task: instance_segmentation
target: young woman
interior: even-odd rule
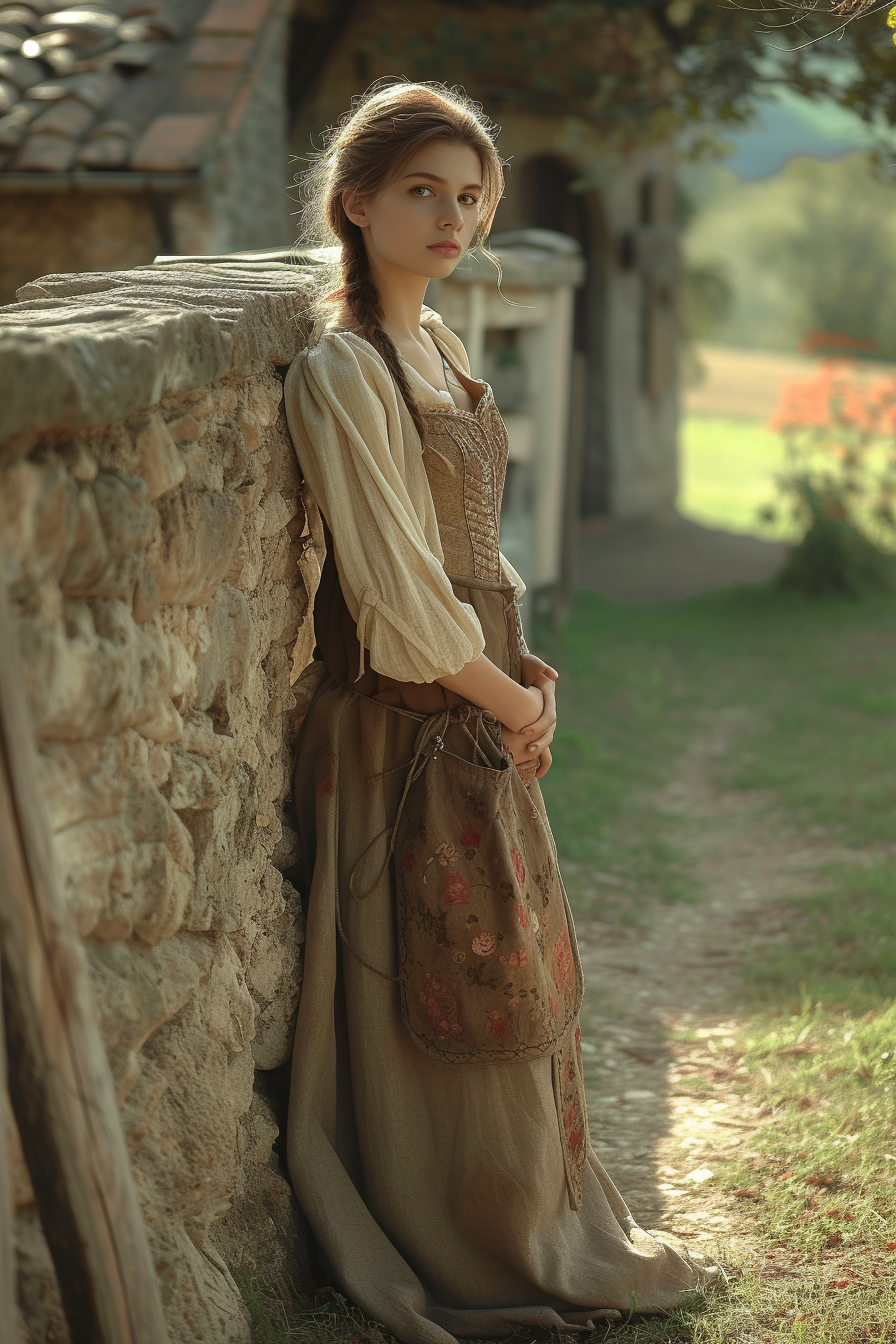
[[[423,302],[428,280],[447,277],[470,247],[484,247],[504,183],[493,127],[464,95],[437,85],[390,81],[374,86],[339,124],[306,182],[308,209],[320,225],[306,239],[341,244],[341,278],[320,292],[312,336],[286,377],[286,410],[301,469],[325,522],[328,554],[315,604],[316,661],[305,675],[317,685],[297,743],[295,791],[308,915],[303,986],[295,1043],[288,1135],[289,1164],[296,1195],[343,1291],[406,1344],[450,1344],[451,1336],[498,1335],[535,1325],[580,1330],[599,1317],[669,1308],[697,1279],[690,1257],[639,1229],[588,1144],[576,1021],[581,988],[574,936],[536,780],[550,769],[556,672],[526,650],[516,608],[524,586],[498,549],[500,496],[507,455],[506,432],[488,386],[471,376],[463,344]]]

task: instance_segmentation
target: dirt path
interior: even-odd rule
[[[661,1228],[738,1259],[752,1253],[749,1206],[718,1188],[716,1169],[749,1143],[764,1119],[752,1103],[734,1089],[744,1073],[731,1037],[738,1020],[738,969],[748,943],[751,957],[782,928],[782,900],[810,887],[820,861],[833,857],[819,845],[799,846],[763,825],[766,800],[720,789],[716,782],[717,766],[738,733],[740,713],[730,710],[713,717],[679,763],[677,774],[658,801],[680,819],[680,840],[704,894],[698,904],[651,905],[648,925],[630,930],[588,919],[577,921],[587,987],[582,1037],[588,1075],[590,1124],[596,1150],[642,1226]],[[597,875],[598,884],[614,885],[613,874]]]

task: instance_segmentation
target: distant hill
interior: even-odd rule
[[[817,103],[785,90],[763,102],[752,125],[736,131],[725,130],[725,137],[734,147],[734,154],[724,162],[744,181],[755,181],[772,176],[792,157],[803,155],[820,158],[832,158],[869,149],[884,138],[893,144],[896,161],[896,136],[891,129],[880,133],[846,110],[831,103]]]

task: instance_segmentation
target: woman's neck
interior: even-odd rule
[[[371,278],[377,290],[383,315],[383,329],[390,338],[398,344],[420,341],[420,318],[429,277],[420,276],[388,263],[370,259]]]

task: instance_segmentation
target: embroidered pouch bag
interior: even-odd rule
[[[583,981],[573,923],[539,789],[530,787],[503,748],[498,723],[470,705],[424,719],[393,838],[397,902],[399,988],[402,1016],[415,1042],[431,1057],[449,1063],[522,1061],[556,1053],[574,1033],[582,999]]]

